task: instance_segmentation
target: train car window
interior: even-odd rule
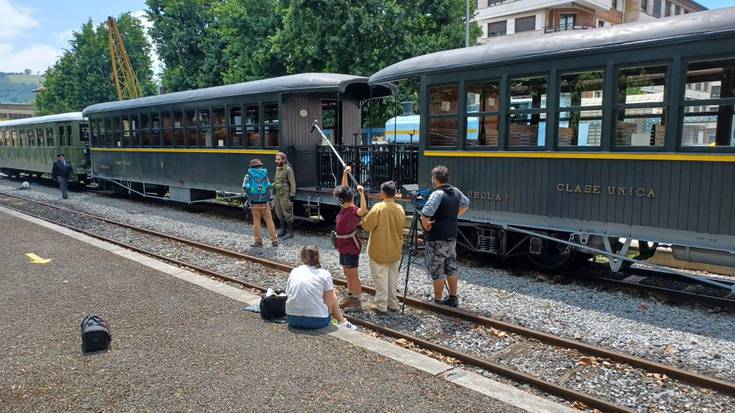
[[[334,100],[321,100],[322,122],[322,129],[326,136],[330,139],[332,143],[338,145],[342,144],[342,126],[341,128],[342,119],[341,106],[338,101]]]
[[[6,134],[5,136],[6,131],[4,129],[0,129],[0,146],[6,146]]]
[[[735,147],[735,58],[694,62],[689,63],[687,71],[687,82],[684,97],[684,114],[681,143],[682,147],[699,147],[703,148],[726,147]]]
[[[73,126],[69,125],[67,126],[66,126],[67,146],[73,146],[73,138],[72,127]]]
[[[279,132],[280,128],[279,121],[279,112],[277,103],[264,103],[264,122],[265,144],[266,147],[278,147],[279,143]]]
[[[261,147],[261,136],[260,113],[258,105],[245,106],[245,125],[246,143],[248,147]]]
[[[149,114],[143,113],[141,116],[141,146],[147,147],[151,147],[151,122]]]
[[[546,123],[546,104],[548,84],[547,76],[514,78],[510,80],[510,93],[508,145],[512,147],[539,147],[545,145]]]
[[[58,129],[59,142],[59,146],[64,146],[65,144],[65,130],[64,126],[59,126]],[[105,130],[109,129],[108,128],[108,125],[106,124]]]
[[[112,117],[113,144],[113,146],[118,147],[126,146],[123,144],[122,127],[121,120],[119,116]]]
[[[151,132],[151,146],[157,147],[161,147],[161,114],[158,112],[154,112],[150,114]]]
[[[52,128],[46,128],[45,130],[46,142],[46,146],[51,147],[55,145],[54,140],[54,129]]]
[[[458,118],[458,84],[434,86],[429,88],[429,121],[428,143],[430,147],[438,147],[457,146],[459,125]]]
[[[215,139],[215,145],[218,147],[225,147],[227,143],[227,133],[226,124],[225,107],[218,107],[213,110],[214,129]]]
[[[19,132],[16,128],[11,131],[13,143],[13,146],[20,146],[20,141]]]
[[[196,110],[192,109],[184,110],[184,117],[186,132],[186,143],[188,147],[195,147],[199,146],[198,139],[197,119]]]
[[[129,146],[134,147],[140,147],[140,135],[138,115],[134,113],[132,114],[128,114],[126,118],[128,123],[128,128],[130,132],[130,139]]]
[[[627,68],[618,71],[618,84],[616,102],[615,146],[622,147],[663,147],[665,138],[665,89],[667,66],[654,66]]]
[[[45,130],[43,129],[36,129],[36,133],[37,141],[38,146],[46,146],[47,144],[45,134]]]
[[[85,142],[89,142],[89,124],[85,123],[81,123],[83,124],[79,124],[79,141],[83,143]]]
[[[485,82],[469,83],[466,88],[466,121],[465,144],[469,147],[499,147],[499,118],[500,88],[498,80],[497,81]]]
[[[561,75],[559,81],[559,114],[557,118],[558,135],[557,146],[562,147],[597,147],[601,146],[602,124],[602,110],[604,78],[604,72],[600,70],[565,74]]]
[[[183,118],[183,113],[180,109],[173,112],[174,139],[174,145],[178,147],[182,147],[186,145],[185,138],[185,134]]]
[[[209,147],[213,146],[213,141],[212,122],[209,108],[200,108],[198,111],[198,121],[200,130],[201,138],[200,144],[205,147]]]
[[[162,134],[162,145],[168,147],[173,146],[173,126],[171,112],[167,110],[161,112],[161,116],[162,124],[161,128]]]
[[[243,123],[242,108],[239,104],[235,106],[229,106],[228,110],[229,112],[229,126],[230,130],[229,133],[230,141],[228,142],[228,146],[233,147],[243,147],[244,138]]]
[[[132,145],[131,132],[131,128],[129,119],[127,116],[123,116],[121,121],[122,123],[123,141],[122,146],[127,147],[133,146]]]

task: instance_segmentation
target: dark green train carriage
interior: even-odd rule
[[[29,175],[38,176],[47,175],[51,173],[52,164],[56,159],[57,154],[63,153],[74,168],[70,178],[72,182],[86,182],[89,163],[88,157],[85,150],[89,142],[89,135],[88,124],[81,112],[59,114],[0,122],[0,171],[9,176]]]
[[[369,87],[365,77],[324,73],[307,73],[235,84],[93,105],[85,109],[84,114],[90,118],[92,133],[92,172],[95,178],[109,182],[115,187],[145,195],[153,192],[176,201],[193,202],[214,198],[217,192],[240,193],[243,176],[251,159],[259,157],[270,170],[274,169],[274,155],[280,151],[286,152],[297,174],[297,187],[302,188],[318,188],[317,146],[322,139],[310,130],[315,117],[336,145],[353,145],[361,140],[361,105],[368,99],[392,94],[392,89],[383,86]],[[311,194],[299,191],[299,201],[310,202]]]
[[[639,241],[642,260],[655,252],[655,242],[669,243],[677,258],[731,266],[735,265],[735,12],[735,7],[599,29],[506,39],[485,45],[424,55],[391,65],[370,77],[371,85],[413,78],[421,84],[421,111],[419,183],[423,187],[430,186],[430,170],[440,163],[451,169],[451,181],[472,198],[472,207],[462,223],[460,243],[472,250],[508,255],[525,255],[541,265],[554,266],[570,262],[576,253],[592,247],[612,253],[627,254],[631,239]],[[468,134],[468,124],[479,125],[479,130]]]

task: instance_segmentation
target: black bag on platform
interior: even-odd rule
[[[282,290],[276,290],[273,294],[267,295],[263,295],[260,302],[260,313],[262,318],[269,321],[273,321],[282,318],[286,316],[286,309],[285,311],[287,297]]]
[[[108,349],[111,340],[111,336],[108,324],[104,318],[93,314],[88,314],[81,323],[81,346],[84,353],[96,352]]]

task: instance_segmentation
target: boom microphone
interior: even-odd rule
[[[313,133],[318,123],[318,119],[319,118],[315,117],[311,128],[310,133]]]

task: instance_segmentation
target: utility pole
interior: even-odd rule
[[[465,30],[465,47],[469,47],[469,40],[470,18],[470,0],[466,0],[466,9]]]

